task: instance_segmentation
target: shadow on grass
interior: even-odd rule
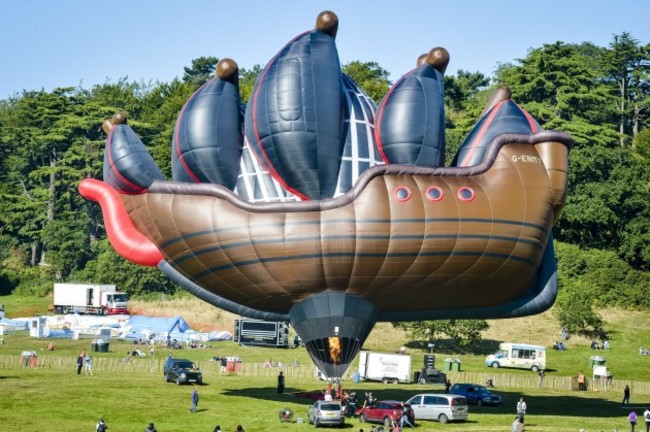
[[[650,406],[650,401],[638,401],[630,406],[622,406],[620,402],[608,400],[600,397],[593,397],[593,393],[586,397],[580,396],[579,392],[569,392],[565,395],[538,395],[530,396],[519,392],[505,391],[495,388],[493,392],[503,397],[503,403],[498,406],[482,406],[470,405],[469,413],[499,414],[516,416],[516,405],[519,398],[523,396],[528,408],[526,419],[527,426],[535,426],[535,416],[540,415],[599,418],[617,418],[626,417],[631,410],[636,410],[638,415],[641,415],[646,406]],[[225,395],[252,398],[270,401],[300,404],[307,407],[313,404],[314,399],[300,397],[291,393],[300,391],[296,389],[289,389],[283,394],[277,394],[275,387],[257,387],[259,388],[232,389],[224,392]],[[381,400],[390,400],[405,401],[418,393],[426,393],[426,391],[395,388],[386,388],[382,390],[372,389],[373,394]],[[364,390],[358,387],[354,388],[358,395],[363,395]],[[440,393],[439,389],[431,389],[430,393]]]

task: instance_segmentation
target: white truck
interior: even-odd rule
[[[128,298],[126,293],[117,291],[115,285],[84,284],[70,283],[54,283],[53,300],[53,305],[55,313],[81,313],[102,315],[117,314],[128,314]]]
[[[362,379],[372,381],[380,381],[384,383],[411,383],[411,356],[404,354],[393,354],[365,351],[361,351],[359,355],[359,374]]]

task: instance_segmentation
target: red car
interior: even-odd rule
[[[361,408],[357,411],[360,423],[373,422],[383,423],[385,427],[390,427],[393,422],[399,423],[405,405],[407,411],[408,419],[411,424],[415,425],[415,414],[409,404],[404,405],[398,401],[377,401],[368,406]]]

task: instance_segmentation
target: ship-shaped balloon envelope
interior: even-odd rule
[[[79,185],[82,195],[101,204],[111,244],[126,258],[141,265],[156,266],[180,286],[207,302],[243,316],[271,320],[290,320],[316,365],[331,379],[342,377],[376,322],[474,318],[506,318],[540,313],[553,305],[557,289],[551,230],[566,200],[569,135],[558,131],[541,131],[535,121],[511,100],[507,89],[499,89],[458,153],[453,167],[443,167],[444,147],[442,75],[449,59],[445,49],[437,48],[428,53],[432,58],[398,81],[375,113],[375,106],[350,78],[341,73],[334,39],[339,19],[330,11],[318,16],[316,30],[300,34],[267,63],[243,112],[233,80],[219,76],[190,99],[177,123],[174,145],[178,170],[174,182],[164,181],[140,141],[129,138],[120,157],[110,156],[104,182],[88,178]],[[208,119],[205,125],[192,116]],[[246,135],[240,135],[240,118]]]

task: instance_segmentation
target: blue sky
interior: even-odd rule
[[[2,2],[0,33],[0,100],[24,90],[51,90],[56,87],[81,86],[85,88],[126,77],[130,80],[150,82],[167,81],[183,75],[183,67],[190,65],[192,59],[202,56],[229,57],[235,59],[241,68],[263,65],[294,36],[313,27],[317,13],[327,9],[334,11],[340,19],[337,44],[342,65],[353,60],[376,62],[390,73],[393,81],[414,67],[417,57],[436,45],[449,49],[452,58],[447,72],[454,74],[459,68],[491,75],[497,65],[525,57],[529,49],[558,41],[573,43],[588,41],[600,46],[608,46],[614,35],[627,31],[644,44],[650,43],[650,2],[646,0],[628,0],[623,8],[614,1],[550,0],[538,2],[494,0],[490,1],[381,1],[330,0],[242,1],[191,0],[179,1],[130,0],[119,2],[102,2],[91,0],[6,0]]]

